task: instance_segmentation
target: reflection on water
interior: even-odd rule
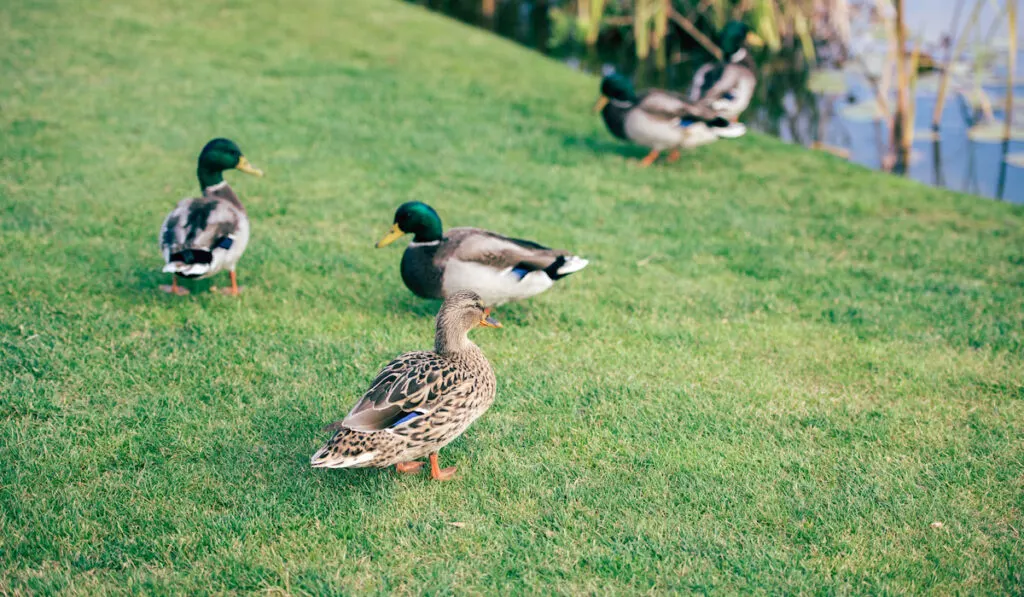
[[[873,169],[884,169],[889,157],[889,132],[881,122],[843,116],[844,103],[871,99],[873,92],[867,84],[852,77],[848,91],[841,94],[818,94],[807,88],[811,72],[799,52],[785,53],[762,62],[757,95],[743,118],[752,127],[792,143],[823,149]],[[571,67],[598,74],[611,68],[632,75],[639,87],[652,86],[684,90],[702,58],[698,49],[686,46],[679,31],[670,36],[668,47],[675,48],[669,58],[670,67],[662,71],[638,62],[627,40],[616,38],[614,31],[602,37],[596,49],[588,49],[571,41],[551,46],[552,24],[548,9],[556,3],[545,0],[497,0],[492,16],[481,15],[482,0],[408,0],[489,30],[564,62]],[[915,112],[915,145],[905,175],[921,182],[1024,204],[1024,168],[1007,166],[1004,157],[1024,150],[1024,142],[975,142],[967,137],[968,120],[971,110],[950,94],[942,112],[940,140],[930,135],[931,119],[937,99],[933,90],[918,93]],[[992,86],[986,91],[1000,99],[1004,89]],[[1015,88],[1015,96],[1024,98],[1024,86]],[[995,115],[1001,118],[1003,113],[996,108]],[[1024,114],[1017,114],[1015,120],[1020,121]]]

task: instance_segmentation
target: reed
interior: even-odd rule
[[[897,162],[906,167],[911,149],[913,124],[910,119],[911,111],[910,80],[905,52],[907,43],[904,19],[905,13],[904,0],[893,0],[893,6],[895,13],[895,21],[891,30],[895,47],[897,87],[896,113],[894,118],[892,131],[894,143],[898,157]]]
[[[1017,45],[1017,0],[1006,0],[1006,8],[1009,33],[1007,64],[1007,78],[1004,111],[1004,127],[1003,140],[1006,142],[1010,141],[1014,107],[1014,77],[1016,65]]]
[[[960,34],[956,39],[948,56],[946,65],[941,76],[937,95],[937,99],[932,118],[932,129],[938,132],[947,93],[948,93],[953,61],[962,52],[964,43],[968,36],[968,32],[977,24],[981,11],[987,0],[977,0],[974,5],[965,25]],[[959,6],[954,15],[954,23],[950,33],[955,33],[955,27],[959,11]]]

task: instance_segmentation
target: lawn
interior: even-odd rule
[[[673,164],[639,171],[632,162],[645,152],[615,142],[590,111],[598,81],[502,40],[409,5],[381,0],[307,0],[299,12],[280,0],[96,0],[23,0],[0,7],[0,463],[0,593],[153,593],[278,591],[290,593],[602,593],[1022,593],[1024,588],[1024,209],[910,183],[757,135],[704,147]],[[345,414],[381,365],[402,351],[430,347],[437,303],[414,298],[399,278],[400,245],[374,250],[398,203],[416,199],[437,207],[447,226],[476,225],[576,251],[592,264],[540,297],[496,311],[506,328],[473,332],[494,366],[499,384],[495,407],[441,454],[442,466],[459,466],[458,479],[444,484],[388,471],[311,471],[308,457],[326,438],[320,427]],[[245,292],[238,300],[201,291],[184,298],[165,296],[156,233],[178,198],[196,192],[195,157],[214,135],[234,138],[266,178],[227,173],[253,220],[253,238],[238,270]]]

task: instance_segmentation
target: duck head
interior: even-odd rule
[[[636,93],[630,80],[621,74],[616,73],[605,76],[602,80],[600,88],[600,96],[594,106],[593,111],[596,113],[601,111],[610,100],[625,103],[635,103],[636,99]]]
[[[385,247],[404,235],[409,233],[414,234],[413,242],[430,242],[442,240],[442,226],[440,218],[435,210],[428,205],[418,201],[411,201],[403,204],[396,210],[392,227],[388,233],[375,244],[377,248]]]
[[[719,37],[719,44],[726,61],[738,62],[747,56],[747,46],[760,47],[763,43],[760,37],[745,23],[737,21],[729,21],[722,30]]]
[[[436,319],[435,350],[440,354],[458,352],[474,346],[468,338],[468,332],[477,327],[486,327],[501,328],[501,324],[490,316],[490,309],[485,307],[480,296],[475,292],[467,290],[462,290],[449,295],[444,301],[439,311]]]
[[[222,173],[226,170],[235,169],[256,176],[262,176],[263,172],[251,165],[236,143],[227,138],[215,138],[207,143],[201,151],[198,158],[197,173],[201,187],[205,189],[211,186],[215,186],[223,181]]]

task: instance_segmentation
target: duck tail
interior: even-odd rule
[[[184,277],[189,278],[201,277],[209,273],[211,268],[209,264],[187,264],[179,262],[170,262],[164,266],[162,272],[177,274]]]
[[[314,468],[349,468],[367,466],[377,455],[377,450],[368,449],[359,436],[366,435],[342,428],[321,448],[310,458],[310,465]]]
[[[162,272],[169,273],[179,274],[186,277],[196,277],[208,274],[212,266],[213,257],[212,252],[199,249],[191,249],[187,248],[180,251],[170,254],[164,267]]]
[[[545,271],[552,280],[558,280],[558,279],[583,269],[589,264],[588,260],[575,256],[570,255],[568,256],[559,256]]]

